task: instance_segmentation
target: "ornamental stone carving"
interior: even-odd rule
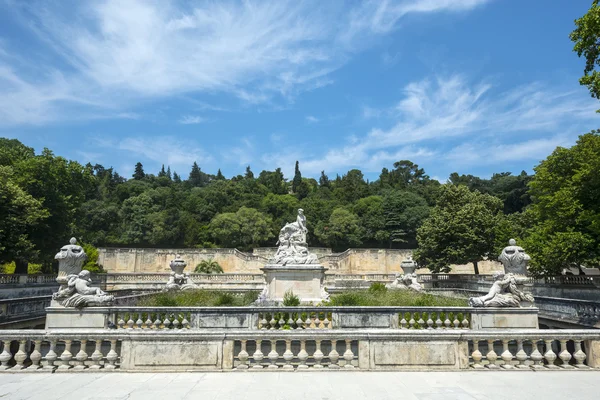
[[[513,239],[509,239],[509,246],[505,247],[499,257],[498,260],[503,264],[506,274],[510,273],[518,275],[527,275],[527,265],[530,260],[530,256],[526,254],[523,248],[516,245],[516,241]]]
[[[75,307],[79,308],[89,306],[106,306],[111,305],[114,300],[114,296],[107,294],[99,288],[91,286],[91,282],[90,272],[86,270],[81,270],[78,275],[72,274],[67,276],[67,282],[66,287],[53,294],[53,299],[61,305],[65,307]]]
[[[521,307],[523,303],[528,303],[530,306],[534,301],[533,296],[518,289],[517,285],[519,280],[515,275],[511,273],[506,274],[494,273],[494,279],[495,281],[487,294],[479,297],[471,297],[469,300],[469,305],[473,307]]]
[[[163,291],[168,291],[189,290],[198,289],[197,285],[190,278],[188,273],[183,272],[187,264],[179,255],[176,255],[176,258],[169,263],[170,267],[172,271],[170,275],[169,279]]]
[[[81,269],[87,258],[87,256],[82,247],[76,244],[76,238],[70,238],[70,244],[63,246],[55,256],[59,263],[59,270],[57,281],[60,285],[59,289],[52,297],[54,301],[63,306],[68,307],[103,306],[112,304],[114,300],[114,296],[108,295],[99,288],[91,286],[91,276],[89,271]]]
[[[420,292],[423,290],[423,286],[418,282],[418,277],[414,272],[409,274],[396,274],[395,280],[391,283],[386,285],[387,288],[392,289],[408,289]]]
[[[316,255],[312,254],[308,251],[306,219],[302,209],[298,209],[298,214],[295,222],[286,224],[280,231],[278,241],[275,245],[278,245],[278,249],[274,257],[270,260],[270,264],[280,265],[297,264],[318,264],[318,260]]]

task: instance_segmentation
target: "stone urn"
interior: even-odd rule
[[[187,265],[187,263],[178,255],[176,255],[176,258],[170,262],[170,267],[175,274],[182,275],[184,270]]]
[[[409,256],[409,257],[401,262],[401,267],[403,271],[404,275],[406,275],[413,274],[417,267],[417,265],[415,261],[414,260],[413,261],[411,256]]]

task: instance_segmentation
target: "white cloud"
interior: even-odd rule
[[[187,142],[172,136],[164,136],[160,137],[127,137],[120,140],[102,140],[96,139],[97,144],[102,147],[109,148],[120,151],[128,157],[132,159],[132,162],[139,161],[136,157],[141,157],[145,160],[153,161],[158,166],[162,164],[168,165],[172,167],[182,167],[184,170],[190,168],[195,161],[201,164],[209,163],[213,161],[212,157],[203,149]]]
[[[178,122],[181,124],[187,124],[185,125],[192,124],[198,124],[206,122],[207,120],[206,118],[199,116],[186,115],[181,117]]]
[[[345,146],[340,147],[336,144],[322,155],[307,157],[295,149],[291,152],[265,157],[266,160],[299,158],[304,172],[316,173],[322,170],[338,171],[359,166],[366,171],[378,171],[385,165],[401,159],[421,160],[432,160],[461,165],[498,164],[524,160],[539,160],[545,158],[557,145],[567,145],[573,142],[573,138],[595,126],[600,118],[595,111],[597,107],[596,101],[578,91],[571,91],[538,83],[529,84],[506,91],[499,91],[488,82],[470,83],[462,76],[455,75],[446,78],[428,79],[411,83],[405,87],[404,96],[395,106],[384,109],[363,108],[363,115],[381,117],[392,121],[388,128],[377,127],[359,136],[353,134]]]
[[[0,124],[39,124],[65,119],[117,116],[143,101],[202,93],[225,93],[251,105],[264,103],[278,105],[277,96],[288,101],[302,91],[311,90],[333,83],[332,73],[343,65],[362,47],[361,42],[395,29],[397,21],[407,14],[470,10],[486,2],[482,0],[373,1],[357,4],[313,1],[177,2],[129,0],[125,8],[122,1],[108,0],[94,2],[60,3],[8,3],[15,19],[38,35],[52,56],[39,59],[16,60],[8,55],[19,51],[17,44],[7,41],[0,43],[0,117]],[[53,66],[45,62],[58,57],[62,60]]]
[[[309,115],[305,117],[305,120],[309,123],[316,123],[320,121],[319,118],[317,118],[311,115]]]

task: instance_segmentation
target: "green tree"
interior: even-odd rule
[[[0,264],[14,261],[26,266],[28,261],[38,258],[38,251],[30,237],[30,233],[38,228],[49,217],[49,212],[43,207],[42,202],[27,193],[16,184],[12,167],[6,166],[0,166]]]
[[[350,247],[356,247],[363,243],[361,239],[364,236],[359,217],[347,209],[339,207],[334,210],[327,222],[320,222],[315,229],[315,234],[321,242],[331,247],[336,250],[344,250]]]
[[[218,262],[213,259],[207,259],[201,261],[195,268],[194,272],[198,273],[209,274],[215,274],[224,273],[223,269]]]
[[[194,162],[188,180],[188,182],[191,186],[196,187],[201,187],[205,186],[208,182],[208,176],[203,172],[201,170],[197,163],[198,162]]]
[[[387,190],[383,197],[382,208],[384,215],[385,226],[383,232],[378,233],[380,240],[391,248],[401,243],[405,243],[409,247],[414,247],[416,243],[417,230],[429,215],[430,209],[425,199],[417,194],[406,190]]]
[[[323,188],[329,188],[330,186],[330,182],[328,177],[323,170],[322,172],[321,170],[321,175],[319,179],[319,186]]]
[[[224,247],[236,247],[244,250],[248,250],[258,246],[274,236],[271,226],[272,222],[271,218],[255,209],[245,207],[241,207],[236,213],[225,213],[217,214],[211,221],[209,227],[212,235],[218,244]]]
[[[532,258],[531,265],[535,273],[556,274],[564,267],[578,267],[582,266],[593,267],[600,265],[600,173],[600,135],[596,130],[590,133],[580,136],[575,146],[568,148],[559,147],[535,168],[535,174],[530,184],[530,189],[533,203],[527,211],[535,223],[526,239],[526,249]]]
[[[385,216],[383,204],[383,198],[380,196],[369,196],[356,201],[353,208],[354,213],[360,218],[360,225],[364,228],[362,241],[371,245],[378,244],[382,242],[386,243],[388,235],[385,229]]]
[[[215,179],[218,180],[224,180],[226,179],[222,173],[220,169],[219,168]]]
[[[137,162],[135,166],[135,170],[133,176],[132,174],[133,179],[138,180],[140,180],[144,178],[145,176],[144,169],[143,171],[143,166],[141,162]]]
[[[298,193],[298,190],[302,182],[302,176],[299,167],[299,163],[300,162],[296,161],[295,166],[295,170],[294,177],[292,183],[292,192],[294,193]]]
[[[584,56],[586,61],[583,77],[579,79],[580,84],[588,87],[592,97],[600,99],[600,73],[596,70],[600,63],[600,7],[597,0],[594,0],[590,8],[584,16],[575,21],[576,29],[571,32],[570,38],[575,44],[573,50],[577,53],[579,57]]]
[[[473,263],[475,274],[479,273],[478,262],[493,254],[498,221],[502,210],[502,201],[495,197],[470,190],[464,186],[449,185],[444,190],[440,198],[428,217],[417,231],[418,248],[415,252],[415,258],[420,266],[429,268],[433,272],[450,272],[450,264],[458,264]]]

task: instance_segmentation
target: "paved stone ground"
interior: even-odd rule
[[[430,400],[544,399],[600,400],[600,371],[546,371],[418,372],[323,372],[285,373],[281,372],[201,373],[9,373],[0,373],[0,399],[87,400],[97,399],[160,400],[190,399],[213,400],[245,399],[276,400],[336,400],[340,399],[381,400],[393,399]]]

